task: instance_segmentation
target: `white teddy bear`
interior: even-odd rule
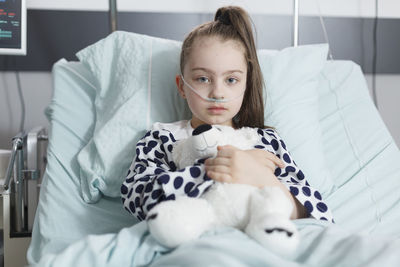
[[[189,241],[197,238],[206,231],[219,226],[227,226],[239,229],[268,249],[280,254],[287,255],[295,250],[299,242],[299,235],[295,225],[289,220],[293,208],[290,201],[279,187],[265,187],[261,189],[250,185],[213,182],[215,183],[199,198],[192,198],[185,196],[178,197],[173,201],[163,201],[150,210],[147,219],[149,230],[155,239],[165,246],[172,248]],[[212,125],[201,125],[193,131],[193,135],[186,139],[177,142],[172,152],[173,159],[179,168],[191,165],[197,160],[217,156],[217,146],[230,144],[240,149],[253,149],[259,139],[257,130],[246,127],[236,130],[228,126]]]

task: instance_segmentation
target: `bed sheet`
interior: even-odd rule
[[[58,253],[70,244],[90,234],[100,234],[119,231],[122,227],[133,225],[137,221],[124,210],[120,198],[104,198],[93,206],[84,202],[80,194],[79,169],[76,156],[79,151],[88,141],[92,135],[94,118],[95,114],[93,105],[94,97],[93,81],[90,72],[79,63],[61,60],[53,67],[53,73],[57,73],[53,81],[55,90],[52,100],[46,111],[46,115],[51,122],[49,132],[49,144],[47,154],[48,164],[43,178],[39,203],[35,217],[34,228],[32,235],[32,241],[28,253],[28,262],[35,262],[44,255]]]
[[[296,254],[288,256],[281,256],[274,254],[260,246],[240,231],[230,228],[221,228],[207,232],[199,239],[181,246],[171,251],[159,245],[148,232],[146,224],[142,222],[134,226],[122,229],[119,233],[88,236],[78,241],[58,254],[46,254],[35,266],[47,267],[54,266],[154,266],[228,266],[232,267],[247,266],[283,266],[287,267],[296,266],[361,266],[365,267],[372,266],[398,266],[400,259],[400,240],[360,234],[351,234],[334,225],[326,225],[311,219],[305,219],[295,221],[301,235],[301,242]]]
[[[102,198],[97,204],[88,204],[83,201],[79,188],[79,170],[76,159],[77,153],[89,140],[93,132],[94,110],[94,85],[90,72],[79,63],[62,60],[54,66],[56,91],[47,112],[51,123],[48,156],[49,163],[44,179],[34,226],[32,242],[28,251],[28,260],[31,265],[44,266],[188,266],[279,266],[400,266],[400,250],[398,218],[400,213],[398,196],[399,166],[399,150],[390,141],[390,134],[373,130],[375,136],[366,143],[370,148],[371,142],[378,140],[378,153],[364,153],[359,143],[341,144],[336,140],[360,133],[349,126],[355,117],[346,122],[347,108],[357,106],[356,114],[371,114],[370,124],[374,127],[384,127],[377,121],[376,112],[370,113],[370,105],[362,92],[366,88],[348,78],[354,76],[353,67],[336,61],[326,68],[325,83],[321,81],[321,124],[324,128],[325,148],[328,158],[335,163],[331,165],[339,189],[327,200],[332,207],[338,223],[334,225],[309,219],[295,220],[301,235],[300,249],[291,257],[282,257],[265,250],[241,232],[231,228],[222,228],[207,232],[197,241],[186,244],[174,250],[169,250],[157,244],[149,234],[145,223],[139,223],[123,209],[119,198]],[[353,101],[359,95],[368,107],[340,101]],[[377,202],[368,210],[364,204],[372,204]],[[394,188],[381,180],[394,183]],[[352,100],[345,93],[354,93]],[[356,150],[358,157],[349,157]]]
[[[400,236],[400,166],[400,152],[393,139],[376,109],[369,94],[365,79],[360,67],[352,61],[328,61],[322,73],[319,89],[320,113],[320,122],[324,147],[324,153],[329,164],[332,178],[338,190],[326,199],[333,212],[336,222],[350,231],[368,233],[391,235],[396,237]]]

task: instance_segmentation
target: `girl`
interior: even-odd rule
[[[303,173],[293,161],[283,141],[273,128],[264,126],[263,79],[257,57],[250,19],[246,12],[238,7],[222,7],[216,12],[214,20],[201,25],[194,29],[183,42],[180,60],[181,75],[176,75],[176,83],[180,95],[186,99],[192,114],[192,120],[169,123],[155,123],[150,131],[137,143],[136,156],[121,187],[122,200],[126,210],[134,215],[140,220],[146,219],[146,215],[157,203],[167,200],[174,200],[177,196],[185,194],[190,197],[199,197],[214,181],[247,184],[259,187],[270,186],[277,186],[281,188],[292,203],[294,208],[290,219],[296,219],[311,216],[317,219],[333,221],[332,215],[326,204],[322,201],[321,194],[308,184]],[[232,146],[218,147],[217,158],[197,161],[194,165],[179,170],[171,159],[171,152],[176,141],[190,136],[194,128],[203,124],[212,124],[227,125],[235,128],[248,127],[257,128],[261,143],[251,150],[240,150]]]

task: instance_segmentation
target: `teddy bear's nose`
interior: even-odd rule
[[[193,131],[192,135],[194,136],[199,135],[213,128],[212,127],[212,126],[208,124],[203,124],[199,126]]]

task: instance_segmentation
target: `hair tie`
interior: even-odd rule
[[[215,16],[216,20],[220,22],[225,25],[231,25],[231,22],[229,17],[228,12],[221,13],[223,12],[220,10],[218,10]]]

